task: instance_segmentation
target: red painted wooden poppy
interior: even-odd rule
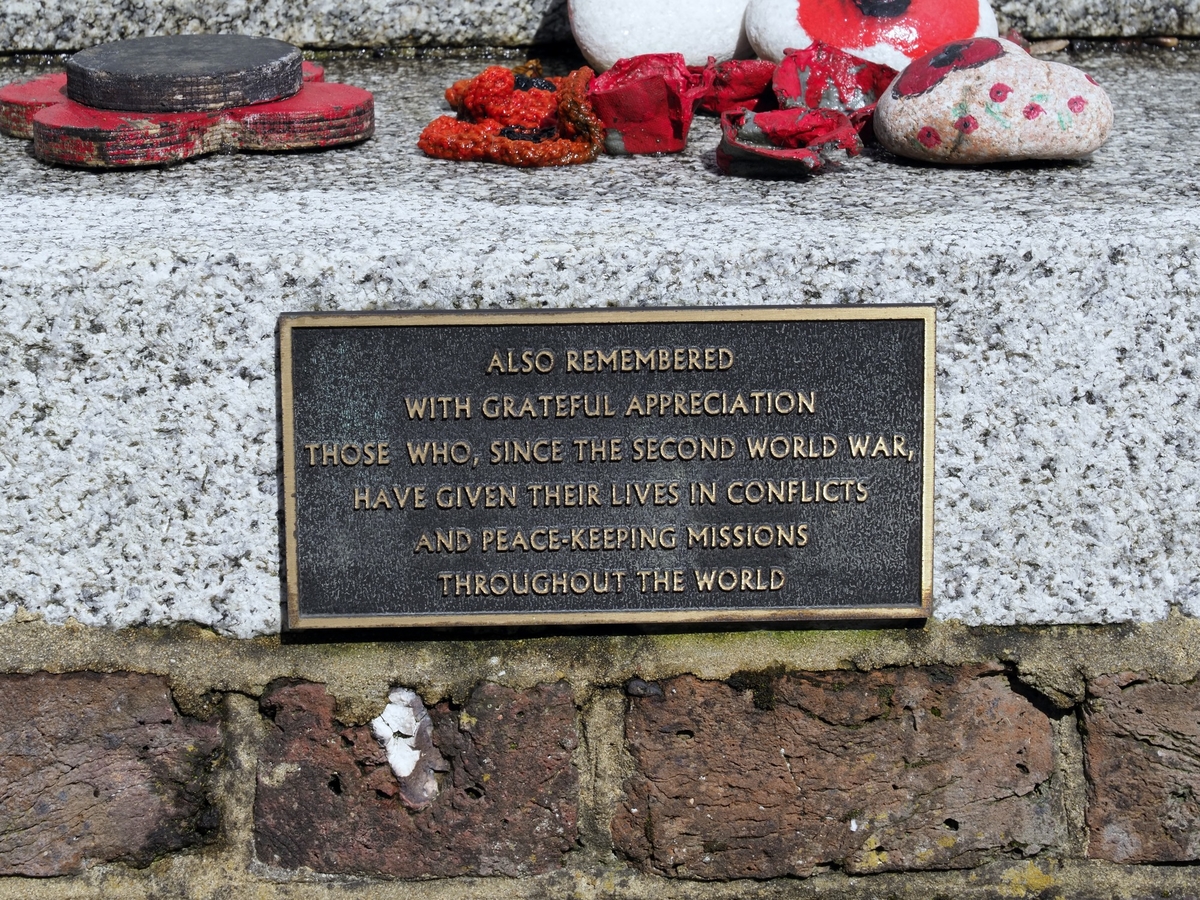
[[[28,82],[11,84],[0,89],[0,135],[28,140],[33,140],[33,119],[37,112],[49,106],[67,101],[67,75],[64,71],[46,75]],[[324,68],[314,63],[305,61],[302,65],[303,83],[324,82]]]
[[[120,168],[173,163],[220,150],[277,151],[326,148],[369,139],[374,129],[374,105],[372,93],[349,85],[324,83],[322,67],[303,62],[301,87],[289,96],[264,102],[195,111],[151,112],[90,106],[68,99],[69,74],[56,74],[0,89],[0,133],[33,141],[35,156],[46,162],[82,168]],[[136,86],[145,93],[148,84],[139,80]]]

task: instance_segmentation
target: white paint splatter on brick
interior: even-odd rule
[[[390,767],[398,778],[405,778],[412,773],[421,755],[416,746],[417,735],[422,719],[428,720],[428,714],[418,695],[409,689],[396,689],[389,694],[389,702],[380,716],[371,722],[372,732],[385,750]]]

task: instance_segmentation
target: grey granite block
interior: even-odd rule
[[[1104,38],[1156,35],[1200,36],[1200,0],[1163,3],[1152,0],[1036,0],[1009,0],[993,4],[1003,34],[1007,27],[1014,27],[1028,36],[1040,38],[1051,37]]]
[[[469,0],[409,2],[398,0],[346,0],[334,4],[318,0],[267,0],[261,3],[215,0],[172,0],[150,4],[134,0],[7,0],[0,21],[0,47],[4,50],[73,51],[106,41],[150,35],[206,32],[239,33],[280,39],[305,47],[341,48],[386,47],[522,46],[571,40],[565,0]]]
[[[972,170],[925,167],[870,153],[833,172],[801,182],[740,181],[715,173],[715,123],[698,119],[688,151],[675,157],[604,158],[586,167],[533,171],[428,160],[414,146],[420,127],[443,110],[442,87],[479,70],[483,61],[334,62],[328,76],[376,91],[379,129],[365,146],[313,154],[216,156],[174,168],[98,174],[43,167],[16,140],[0,140],[5,189],[0,247],[0,617],[26,607],[50,618],[111,626],[194,621],[240,636],[278,628],[279,568],[274,327],[278,313],[289,310],[931,302],[939,306],[935,615],[975,623],[1113,622],[1161,619],[1172,606],[1200,614],[1200,407],[1198,311],[1200,307],[1200,111],[1176,101],[1200,89],[1200,53],[1100,54],[1077,60],[1109,88],[1116,108],[1115,136],[1088,162]]]
[[[347,0],[334,4],[318,0],[266,0],[262,4],[213,0],[170,0],[151,4],[130,0],[7,0],[0,15],[0,52],[64,52],[82,49],[98,43],[148,35],[208,32],[241,33],[276,38],[311,48],[513,47],[571,41],[565,0],[468,0],[408,2],[397,0]],[[1066,36],[1084,38],[1157,35],[1200,36],[1200,0],[1183,0],[1168,5],[1150,0],[1015,0],[994,5],[1002,33],[1012,26],[1033,38]]]

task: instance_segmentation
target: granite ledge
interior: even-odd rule
[[[587,167],[531,172],[430,161],[413,146],[420,127],[442,111],[441,89],[485,65],[482,60],[330,60],[328,76],[376,91],[380,130],[363,146],[318,154],[217,156],[169,169],[97,174],[43,167],[15,140],[0,141],[6,191],[0,262],[0,620],[26,609],[60,621],[115,627],[194,622],[243,638],[279,629],[278,497],[274,330],[280,311],[336,309],[933,302],[939,307],[935,616],[975,624],[1135,622],[1200,611],[1200,464],[1197,308],[1200,110],[1177,102],[1200,88],[1200,52],[1098,52],[1072,58],[1109,88],[1117,110],[1117,133],[1092,159],[1080,163],[973,170],[926,169],[872,153],[806,183],[725,179],[714,170],[715,126],[700,119],[690,149],[676,157],[601,160]]]

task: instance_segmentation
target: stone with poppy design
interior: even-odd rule
[[[981,36],[996,37],[998,32],[996,19],[988,0],[749,0],[745,15],[746,36],[757,54],[763,58],[781,62],[788,49],[806,47],[815,41],[826,43],[867,61],[902,69],[913,60],[946,43]]]
[[[875,134],[885,148],[898,155],[934,162],[961,164],[980,164],[1037,159],[1068,159],[1084,157],[1102,146],[1112,129],[1113,107],[1103,88],[1081,70],[1066,65],[1033,58],[1016,44],[1002,39],[978,38],[951,42],[919,58],[898,75],[879,100],[874,121]]]

